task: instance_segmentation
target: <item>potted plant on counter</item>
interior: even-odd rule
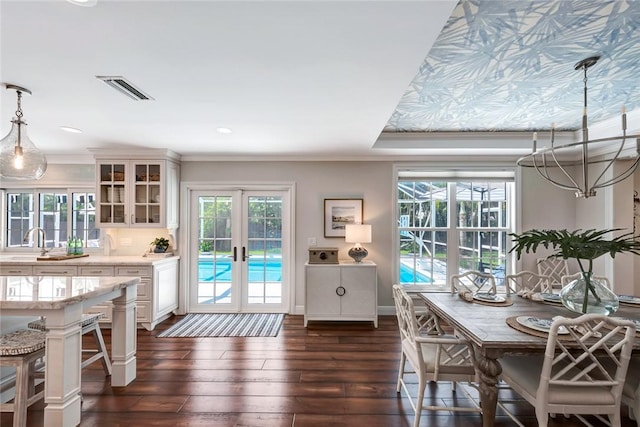
[[[156,237],[151,243],[154,247],[154,252],[157,253],[162,253],[166,252],[169,246],[169,240],[163,237]]]
[[[535,252],[539,245],[556,251],[547,258],[575,259],[580,269],[581,277],[568,284],[561,290],[560,295],[563,305],[573,311],[583,313],[594,313],[609,314],[614,312],[618,309],[619,303],[618,297],[602,282],[593,278],[593,261],[603,255],[608,254],[613,258],[618,253],[626,252],[640,255],[640,240],[631,233],[627,233],[610,240],[604,239],[604,235],[622,230],[618,228],[614,229],[598,230],[591,229],[584,231],[579,229],[574,231],[560,230],[530,230],[520,234],[510,233],[515,244],[510,252],[515,251],[519,260],[523,252]]]

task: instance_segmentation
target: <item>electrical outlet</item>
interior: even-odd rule
[[[317,241],[315,237],[310,237],[306,240],[308,241],[308,246],[315,246],[317,245]]]

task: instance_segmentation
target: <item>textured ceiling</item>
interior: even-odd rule
[[[579,129],[583,102],[583,71],[573,69],[576,63],[590,56],[601,55],[600,61],[588,70],[588,116],[591,123],[619,115],[623,104],[629,111],[640,106],[640,1],[508,1],[464,0],[459,3],[385,127],[386,132],[479,131],[513,131],[549,129],[553,121],[558,129],[572,130]]]

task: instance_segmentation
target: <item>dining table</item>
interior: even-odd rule
[[[37,316],[44,317],[46,326],[45,365],[45,394],[44,425],[48,427],[69,427],[79,425],[81,420],[81,381],[82,343],[81,322],[82,314],[94,305],[110,300],[113,304],[111,344],[112,356],[112,369],[111,384],[118,387],[126,386],[136,378],[136,298],[140,277],[0,276],[0,318],[11,316],[25,317],[25,327],[28,319]]]
[[[502,303],[493,303],[474,300],[469,301],[455,293],[422,292],[417,295],[435,315],[455,330],[457,334],[463,337],[473,346],[476,358],[476,370],[479,380],[479,392],[483,423],[487,427],[494,426],[498,395],[498,384],[502,370],[499,359],[508,354],[521,354],[544,353],[547,343],[547,334],[525,328],[517,328],[512,319],[522,316],[551,320],[554,316],[577,317],[581,314],[572,312],[559,303],[540,301],[515,295],[504,297]],[[619,310],[610,315],[640,321],[640,305],[620,303]],[[633,345],[633,353],[640,353],[640,332]]]

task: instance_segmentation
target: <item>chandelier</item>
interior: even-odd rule
[[[40,179],[44,174],[47,168],[47,162],[44,155],[27,136],[26,129],[26,123],[23,119],[23,112],[21,106],[22,92],[32,94],[29,90],[19,86],[7,84],[5,88],[15,90],[17,94],[17,109],[15,113],[15,117],[11,120],[12,126],[10,132],[0,142],[0,177],[5,178],[19,180],[27,180]]]
[[[627,123],[626,110],[622,106],[621,126],[623,135],[589,140],[587,113],[587,69],[596,64],[600,57],[595,56],[584,59],[575,65],[575,70],[583,69],[584,75],[584,105],[581,130],[582,136],[582,141],[557,145],[555,141],[555,125],[552,124],[550,134],[550,146],[538,149],[537,132],[533,132],[533,152],[517,160],[517,166],[533,167],[543,179],[560,188],[575,191],[576,197],[588,198],[597,195],[595,190],[616,184],[633,175],[640,162],[640,134],[632,135],[627,135]],[[632,159],[632,164],[622,171],[617,173],[612,168],[613,164],[619,159],[626,145],[632,145],[635,154]],[[613,176],[607,175],[608,170]]]

